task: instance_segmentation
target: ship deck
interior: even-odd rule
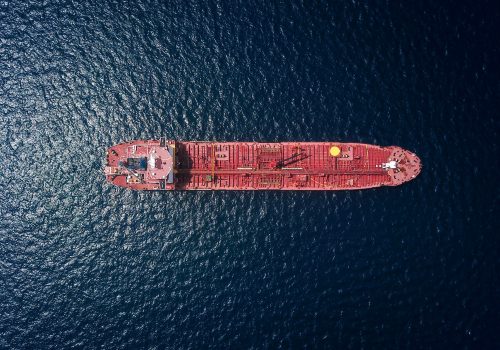
[[[412,153],[395,146],[387,147],[356,143],[314,142],[263,143],[249,142],[179,142],[162,140],[132,141],[116,145],[108,149],[106,173],[108,181],[119,186],[140,190],[338,190],[359,189],[398,185],[417,176],[421,169],[420,160]]]
[[[177,188],[184,189],[271,189],[294,190],[298,189],[311,190],[363,188],[380,186],[391,181],[388,173],[379,167],[390,155],[390,150],[376,146],[360,144],[304,143],[221,143],[199,142],[185,142],[177,144],[176,172]],[[342,150],[338,157],[331,156],[329,151],[333,144]]]

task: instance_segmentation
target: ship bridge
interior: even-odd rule
[[[121,186],[145,189],[152,185],[157,189],[166,189],[173,186],[174,182],[174,170],[175,142],[167,142],[163,139],[159,141],[139,143],[131,142],[120,144],[110,148],[107,154],[107,165],[105,169],[105,173],[113,183]]]
[[[147,163],[146,178],[148,180],[156,180],[163,181],[168,184],[172,184],[174,182],[173,175],[173,166],[174,148],[168,145],[163,146],[165,147],[157,146],[149,146],[148,149]]]

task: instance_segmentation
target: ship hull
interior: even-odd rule
[[[396,186],[415,178],[421,171],[421,160],[413,153],[396,146],[383,147],[361,143],[313,142],[260,143],[252,142],[180,142],[161,139],[159,140],[141,140],[126,142],[110,147],[107,152],[106,180],[115,185],[137,190],[355,190],[386,186]]]

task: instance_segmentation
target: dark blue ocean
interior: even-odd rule
[[[0,2],[0,349],[500,349],[500,237],[499,213],[500,10],[494,1],[254,1],[147,1],[6,0]],[[347,141],[401,146],[419,155],[425,167],[417,179],[400,187],[348,192],[133,192],[106,184],[103,172],[106,148],[121,141],[164,137],[180,140],[257,141]]]

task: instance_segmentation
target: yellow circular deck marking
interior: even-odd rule
[[[340,148],[336,146],[332,146],[329,150],[329,152],[330,156],[334,157],[338,157],[339,156],[341,152]]]

